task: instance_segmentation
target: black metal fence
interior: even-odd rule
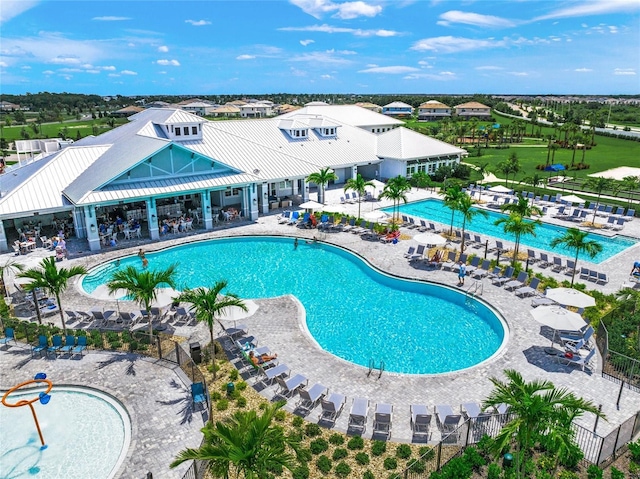
[[[637,391],[640,390],[640,361],[615,351],[610,350],[608,343],[608,332],[603,320],[601,320],[598,329],[596,339],[596,344],[603,359],[603,366],[602,373],[604,377],[621,382],[621,385],[631,388]]]

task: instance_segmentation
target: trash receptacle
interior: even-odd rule
[[[505,453],[503,457],[503,467],[508,468],[512,466],[513,462],[513,455],[510,453]]]
[[[233,382],[229,382],[226,386],[226,391],[228,395],[234,394],[233,393],[235,388],[235,384]]]
[[[190,350],[190,354],[192,359],[196,364],[200,364],[202,361],[202,354],[201,347],[199,342],[193,342],[189,344]]]

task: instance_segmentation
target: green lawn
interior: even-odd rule
[[[2,127],[2,137],[9,142],[22,139],[21,132],[23,128],[29,135],[30,139],[43,138],[59,138],[62,131],[66,130],[66,137],[75,140],[79,131],[82,138],[91,135],[104,133],[112,128],[106,123],[108,119],[98,119],[94,120],[88,120],[59,123],[51,123],[41,124],[41,133],[35,134],[30,125],[15,125]],[[115,119],[115,126],[118,126],[126,122],[126,119]],[[96,131],[92,128],[96,125]]]

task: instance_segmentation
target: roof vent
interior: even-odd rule
[[[260,170],[256,168],[256,169],[253,170],[253,172],[256,176],[257,175],[260,173]]]

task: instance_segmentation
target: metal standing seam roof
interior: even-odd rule
[[[44,212],[48,210],[64,208],[70,205],[61,192],[99,158],[109,150],[109,145],[82,147],[73,146],[65,148],[58,153],[42,160],[37,161],[26,167],[15,170],[17,182],[6,196],[0,199],[0,216],[11,215],[23,216],[27,213],[34,212]]]
[[[406,160],[411,159],[432,157],[446,155],[456,155],[467,154],[466,150],[453,146],[449,144],[406,128],[400,127],[378,135],[378,153],[381,157],[385,158]]]
[[[315,105],[305,107],[279,116],[276,118],[287,118],[297,115],[312,115],[323,116],[344,125],[350,125],[362,128],[367,127],[379,127],[404,125],[404,122],[376,112],[354,105]]]
[[[399,101],[395,101],[383,106],[383,108],[401,108],[405,109],[408,108],[412,110],[413,110],[414,106]]]

